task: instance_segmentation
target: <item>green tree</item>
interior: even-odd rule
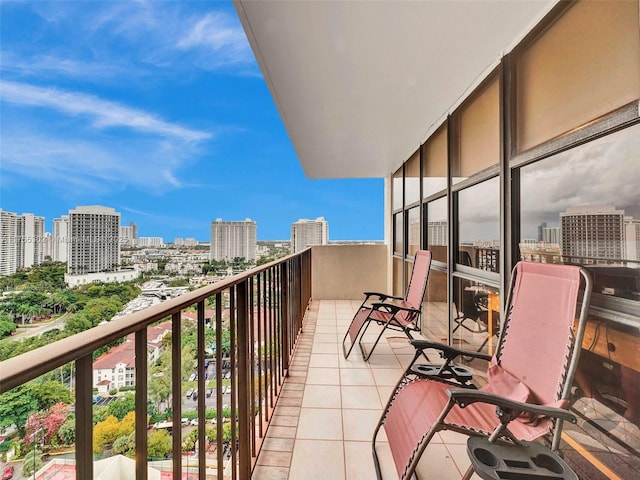
[[[36,399],[37,405],[37,410],[41,411],[46,410],[58,403],[70,404],[73,403],[73,396],[67,387],[55,381],[40,382],[36,381],[28,384],[29,386],[29,393]]]
[[[113,443],[113,454],[119,454],[124,455],[130,458],[135,458],[135,433],[131,433],[131,434],[118,437]]]
[[[75,443],[75,416],[71,413],[60,427],[57,433],[58,441],[58,445],[71,445]]]
[[[147,453],[149,458],[165,458],[172,448],[171,439],[167,431],[161,429],[159,430],[153,430],[148,438]]]
[[[28,415],[33,412],[38,410],[38,403],[35,397],[30,393],[28,384],[23,384],[0,395],[0,428],[6,428],[15,425],[19,432],[20,436],[24,436],[25,430],[25,426]]]
[[[17,328],[15,324],[8,314],[2,313],[4,314],[0,314],[0,338],[12,335]]]
[[[65,324],[65,331],[69,335],[71,335],[85,331],[92,327],[91,321],[81,312],[66,319]]]
[[[118,420],[122,420],[129,412],[133,412],[135,409],[135,396],[129,393],[124,396],[117,399],[109,403],[107,408],[109,415],[115,416]]]
[[[36,450],[31,450],[25,455],[21,471],[22,477],[29,478],[43,466],[42,459],[42,453]]]

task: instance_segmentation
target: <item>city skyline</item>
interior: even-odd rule
[[[259,224],[258,239],[283,239],[289,236],[290,224],[300,218],[325,217],[332,225],[332,237],[338,240],[381,240],[384,236],[384,179],[307,180],[304,174],[230,2],[142,2],[1,2],[1,49],[0,112],[4,121],[0,126],[0,207],[7,211],[46,217],[46,231],[53,231],[52,221],[78,205],[105,205],[120,211],[122,224],[137,223],[141,236],[208,240],[209,222],[216,218],[237,219],[252,218]]]

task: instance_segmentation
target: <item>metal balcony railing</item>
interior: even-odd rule
[[[213,478],[249,479],[284,379],[288,373],[290,357],[302,328],[302,321],[311,296],[311,248],[302,252],[251,270],[56,342],[0,363],[0,394],[71,362],[75,362],[76,376],[75,392],[76,438],[76,479],[93,479],[92,356],[94,351],[128,335],[135,334],[135,416],[136,480],[148,479],[147,430],[148,378],[147,327],[164,318],[172,317],[172,383],[171,404],[173,425],[181,425],[182,396],[181,359],[181,312],[190,306],[197,305],[197,363],[198,458],[198,478],[212,478],[211,474],[207,475],[205,436],[205,307],[207,299],[215,298],[215,313],[211,319],[215,326],[215,368],[218,381],[222,378],[222,340],[223,316],[230,331],[231,439],[225,453],[222,428],[217,428],[217,468]],[[172,434],[172,479],[182,479],[182,435],[177,427]],[[222,426],[222,388],[215,388],[216,424]],[[223,473],[225,461],[229,468]]]

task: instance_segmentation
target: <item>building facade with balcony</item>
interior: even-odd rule
[[[111,270],[116,270],[120,262],[120,213],[116,212],[114,208],[99,206],[79,206],[69,211],[67,272],[72,275],[80,275]]]
[[[243,258],[249,261],[255,260],[256,256],[257,224],[249,219],[242,221],[224,221],[221,219],[216,219],[211,225],[210,259],[218,261],[223,260],[230,261],[236,258]]]
[[[322,216],[314,220],[305,219],[301,219],[291,224],[291,245],[292,253],[298,252],[311,245],[325,245],[329,242],[328,223]]]

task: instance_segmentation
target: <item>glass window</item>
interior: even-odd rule
[[[520,250],[522,259],[553,263],[571,263],[584,265],[593,273],[596,293],[640,301],[640,187],[640,124],[521,168],[521,229]]]
[[[410,205],[420,200],[420,153],[418,149],[410,158],[406,163],[405,168],[405,204]]]
[[[447,203],[447,196],[427,203],[426,224],[426,240],[427,247],[432,253],[432,259],[439,262],[447,263],[448,228]]]
[[[640,302],[640,132],[640,125],[636,125],[521,168],[521,226],[520,253],[522,258],[529,261],[580,264],[592,273],[594,281],[594,293],[590,304],[614,306],[631,309]],[[579,417],[578,432],[589,435],[603,452],[615,453],[616,460],[606,463],[621,478],[630,478],[638,475],[629,470],[628,458],[617,453],[625,448],[640,451],[640,321],[637,316],[601,315],[599,308],[588,317],[582,352],[576,375],[577,390],[572,408]]]
[[[407,219],[408,245],[407,254],[413,256],[420,247],[420,214],[419,205],[408,210],[407,215]]]
[[[447,301],[447,276],[446,272],[432,268],[429,274],[427,289],[423,306],[422,327],[422,333],[430,340],[447,344],[448,340],[448,329],[449,329]]]
[[[517,111],[517,150],[522,151],[581,126],[638,98],[640,90],[640,48],[639,9],[638,2],[617,1],[613,2],[577,2],[516,58]]]
[[[403,166],[394,173],[392,180],[392,207],[393,211],[403,208]]]
[[[458,193],[458,263],[483,270],[499,273],[500,238],[499,180],[498,176],[494,178],[464,189]]]
[[[500,321],[500,298],[498,289],[482,283],[456,277],[453,284],[454,303],[453,308],[453,320],[451,326],[453,345],[468,350],[479,351],[493,355],[498,340]]]
[[[500,157],[500,83],[497,75],[475,98],[458,113],[459,135],[459,144],[458,155],[452,166],[452,183],[457,183],[488,167],[498,164]]]
[[[427,197],[447,188],[447,167],[448,159],[447,136],[448,130],[446,124],[435,132],[423,146],[423,196]]]
[[[403,240],[404,236],[403,231],[403,213],[397,213],[393,215],[394,221],[394,253],[399,255],[403,254],[404,241]]]
[[[398,258],[393,258],[393,296],[399,296],[404,297],[405,294],[403,280],[403,261]]]

